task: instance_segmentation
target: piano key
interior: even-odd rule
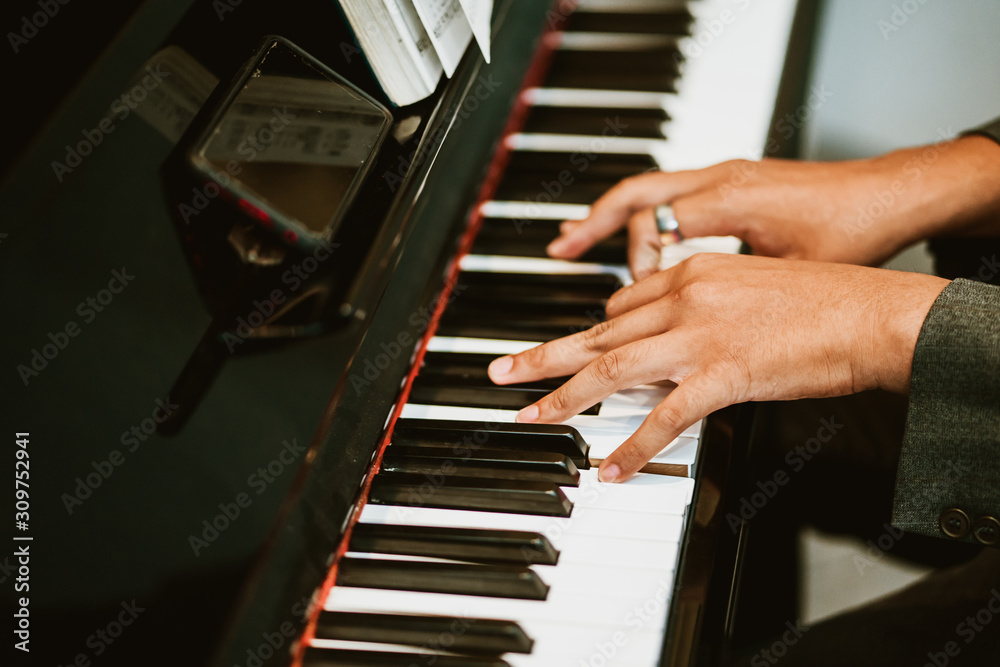
[[[434,527],[446,527],[537,532],[544,535],[557,550],[570,542],[574,536],[592,536],[608,541],[640,536],[647,541],[679,541],[682,530],[683,510],[672,513],[653,513],[640,508],[627,512],[592,507],[575,513],[566,519],[526,515],[482,512],[424,507],[412,507],[366,504],[362,510],[358,526],[366,523]],[[580,558],[576,553],[568,554],[560,553],[560,561],[571,562]],[[598,554],[587,554],[581,562],[598,562]]]
[[[467,254],[460,259],[460,268],[464,271],[473,271],[516,272],[542,275],[547,274],[612,274],[626,285],[631,284],[632,280],[627,267],[613,264],[601,264],[529,257],[511,257]]]
[[[667,110],[669,106],[676,98],[677,94],[642,91],[597,90],[573,88],[533,87],[522,92],[521,98],[528,106],[583,107],[597,107],[611,109],[656,109]]]
[[[675,48],[645,52],[575,51],[557,51],[546,79],[546,85],[553,87],[647,91],[658,92],[674,92],[678,73],[674,58]]]
[[[359,650],[310,646],[305,650],[302,667],[411,667],[432,660],[433,664],[439,667],[511,667],[510,663],[499,658],[449,655],[427,652],[422,652]]]
[[[337,586],[411,591],[532,600],[545,600],[549,588],[530,568],[507,565],[469,564],[461,563],[405,561],[384,559],[343,557],[340,561],[337,574]]]
[[[461,297],[470,298],[480,295],[491,300],[499,298],[522,300],[541,299],[547,303],[555,299],[561,300],[577,298],[595,299],[600,298],[608,298],[623,285],[615,275],[582,273],[575,275],[554,274],[541,276],[510,272],[491,272],[463,271],[459,274],[458,283],[463,286]],[[502,289],[509,292],[515,296],[504,295]]]
[[[407,445],[431,444],[451,447],[459,456],[473,452],[480,448],[541,451],[564,454],[579,468],[588,468],[589,445],[574,428],[563,425],[502,423],[484,421],[478,424],[465,421],[414,419],[403,418],[397,421],[392,436],[392,444]]]
[[[545,383],[533,386],[531,382],[514,385],[487,385],[435,376],[424,378],[417,376],[411,388],[410,400],[416,403],[491,409],[506,409],[519,410],[541,399],[554,390]],[[465,327],[449,326],[440,328],[449,333],[460,333],[466,336],[477,331],[502,331],[509,334],[511,330],[504,328],[490,329],[487,324]],[[599,415],[600,403],[584,410],[583,414]]]
[[[565,220],[577,220],[585,218],[589,212],[589,206],[578,204],[549,204],[542,206],[533,202],[518,202],[486,201],[480,205],[480,213],[486,217],[511,218],[542,218],[560,221]]]
[[[624,178],[657,168],[657,164],[652,155],[632,152],[624,153],[602,152],[598,158],[591,159],[562,150],[541,150],[515,151],[510,155],[505,177],[527,174],[550,178],[556,178],[561,170],[569,170],[576,181],[596,181],[613,184]],[[609,114],[608,122],[612,124],[617,121],[613,114]]]
[[[552,483],[471,478],[444,475],[438,476],[384,473],[374,476],[368,501],[379,504],[478,510],[488,512],[506,512],[555,516],[570,516],[573,505],[566,497],[561,487]]]
[[[350,551],[364,551],[376,553],[434,557],[485,563],[504,563],[556,565],[560,554],[543,534],[527,531],[472,529],[447,526],[423,526],[361,522],[354,527],[349,546]]]
[[[536,106],[531,110],[523,127],[524,133],[598,135],[609,126],[609,111],[600,107]],[[622,136],[660,139],[665,138],[664,127],[670,116],[661,108],[638,109],[616,108],[613,113],[618,119],[617,126],[622,128]]]
[[[533,642],[516,623],[503,620],[446,616],[358,613],[324,611],[319,614],[315,634],[320,639],[422,646],[434,646],[439,644],[443,637],[448,637],[447,650],[477,654],[530,653]]]
[[[535,637],[532,628],[532,621],[557,619],[567,624],[581,624],[593,627],[625,628],[627,621],[637,604],[635,598],[598,595],[582,586],[574,590],[551,591],[545,600],[525,600],[505,598],[491,598],[440,593],[436,594],[369,588],[334,586],[323,607],[328,610],[363,612],[382,612],[420,614],[460,614],[466,616],[502,618],[516,621],[531,636]],[[672,589],[670,573],[665,573],[658,588]],[[659,621],[656,626],[649,627],[651,631],[662,630],[663,621]]]
[[[666,7],[660,11],[639,12],[617,11],[594,12],[578,11],[571,14],[563,29],[567,32],[634,33],[663,35],[667,34],[682,35],[687,33],[693,18],[686,8]]]
[[[455,474],[465,477],[480,477],[496,479],[524,480],[549,482],[565,486],[576,486],[579,481],[579,472],[572,460],[562,454],[530,451],[479,449],[464,457],[457,456],[452,449],[436,447],[392,445],[386,452],[380,470],[392,472],[439,475],[444,474]]]
[[[599,415],[576,415],[564,423],[577,429],[590,446],[590,456],[595,459],[605,459],[627,439],[642,423],[649,412],[667,393],[660,387],[640,386],[615,393],[604,400]],[[515,411],[409,403],[404,406],[401,414],[403,418],[456,420],[483,423],[514,423]],[[697,453],[697,440],[702,424],[700,420],[687,429],[676,439],[670,443],[665,443],[664,448],[652,459],[658,463],[667,463],[687,466],[690,475],[693,469]]]

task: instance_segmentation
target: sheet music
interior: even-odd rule
[[[486,62],[490,63],[491,39],[491,21],[493,6],[493,0],[459,0],[469,24]]]
[[[414,5],[435,49],[447,76],[452,76],[465,50],[472,38],[472,31],[462,6],[460,0],[413,0]]]
[[[398,32],[402,35],[409,35],[412,41],[401,39],[404,47],[411,56],[427,86],[432,90],[436,87],[443,70],[441,62],[426,30],[411,0],[384,0],[384,6],[395,24]]]

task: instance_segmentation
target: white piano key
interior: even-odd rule
[[[334,586],[324,604],[326,610],[392,613],[442,614],[504,619],[520,621],[558,619],[568,624],[580,624],[599,627],[627,628],[628,619],[635,616],[637,608],[641,610],[642,600],[601,595],[593,586],[567,591],[551,589],[546,600],[524,600],[432,593]],[[662,589],[662,595],[669,598],[673,584],[671,574],[667,572],[650,594]]]
[[[484,217],[514,219],[578,220],[585,218],[589,213],[590,208],[588,205],[551,203],[543,204],[521,201],[502,201],[490,200],[480,205],[480,212]]]
[[[560,50],[567,51],[583,50],[588,51],[613,51],[617,52],[668,47],[677,43],[680,37],[673,35],[623,33],[581,32],[569,31],[565,32],[552,33],[552,44]]]
[[[621,484],[600,483],[597,478],[597,468],[580,471],[580,485],[576,487],[562,487],[565,494],[574,504],[574,508],[596,508],[626,511],[639,510],[656,513],[683,514],[692,497],[694,485],[694,480],[690,478],[637,473],[627,483]]]
[[[460,269],[468,271],[503,272],[538,274],[610,274],[616,276],[626,285],[632,282],[627,266],[619,265],[579,262],[533,257],[516,257],[468,254],[460,259]]]
[[[547,106],[620,108],[651,109],[667,108],[675,94],[638,91],[622,91],[590,89],[556,88],[537,87],[526,89],[522,94],[522,98],[528,105]]]
[[[540,342],[524,341],[514,341],[494,339],[487,339],[441,336],[434,336],[428,343],[428,351],[447,352],[461,352],[503,355],[520,353],[541,344]]]
[[[650,155],[655,158],[664,148],[666,141],[661,139],[630,137],[612,134],[604,135],[585,135],[530,133],[516,133],[508,136],[504,141],[509,149],[523,151],[553,151],[570,153],[593,154],[621,153]]]
[[[539,533],[547,537],[556,549],[571,542],[575,536],[594,536],[611,540],[641,537],[650,541],[676,541],[683,528],[683,513],[668,514],[648,512],[641,508],[627,512],[594,508],[576,508],[570,517],[553,517],[419,507],[411,507],[365,504],[359,519],[360,523],[530,531]]]
[[[629,438],[641,424],[658,400],[648,401],[646,407],[622,404],[624,397],[640,395],[645,388],[639,387],[614,394],[604,401],[600,415],[578,415],[562,423],[576,428],[591,447],[591,456],[603,460]],[[401,418],[439,419],[488,423],[513,423],[517,411],[409,403],[404,405],[401,414]],[[673,463],[690,466],[695,463],[697,447],[687,439],[699,437],[702,422],[699,421],[684,431],[679,438],[668,444],[656,456],[657,463]],[[645,397],[655,396],[655,393],[647,393]]]

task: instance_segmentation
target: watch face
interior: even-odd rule
[[[237,82],[215,121],[191,153],[195,168],[220,185],[252,219],[285,235],[329,238],[340,223],[341,214],[359,186],[392,122],[389,111],[344,79],[278,38],[267,44],[245,78]]]

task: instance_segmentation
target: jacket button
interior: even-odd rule
[[[971,522],[967,514],[962,510],[954,508],[943,511],[939,519],[939,523],[942,531],[949,537],[956,539],[961,539],[967,536],[969,532]]]
[[[981,516],[972,524],[972,532],[976,539],[981,543],[989,546],[996,545],[1000,540],[1000,522],[995,518],[991,516]]]

